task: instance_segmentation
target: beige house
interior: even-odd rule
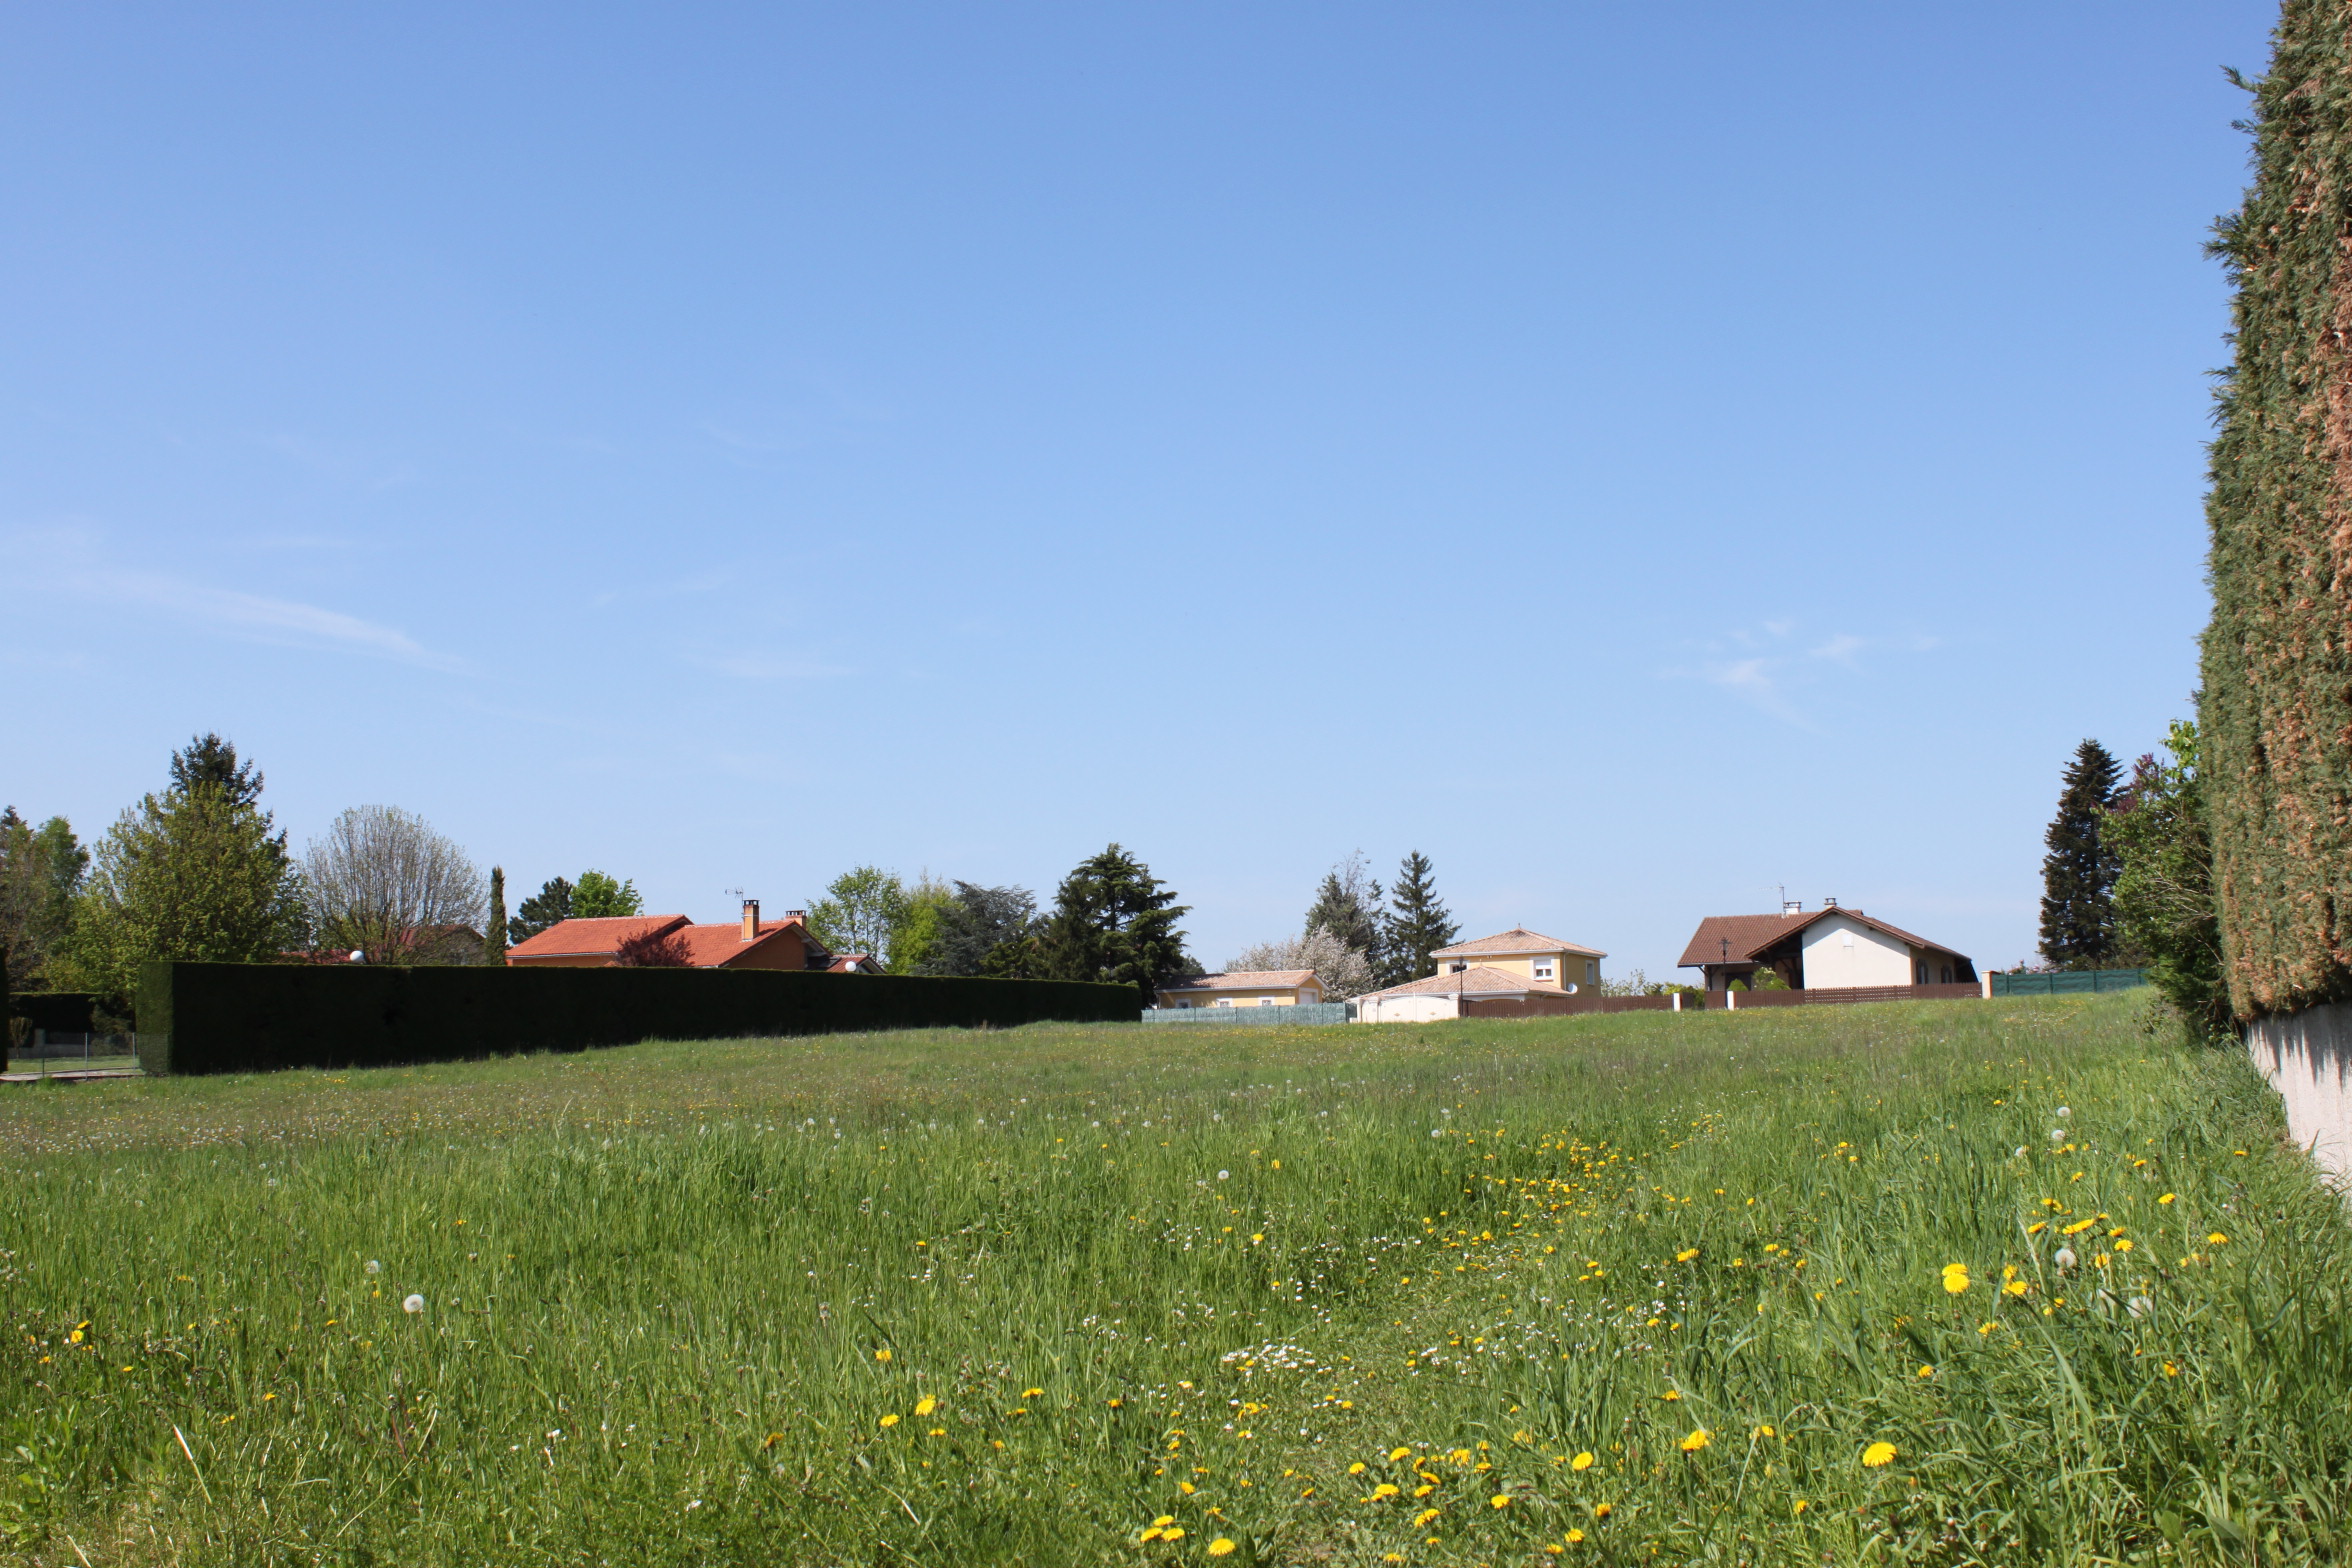
[[[1358,1022],[1421,1022],[1468,1017],[1528,1017],[1569,1012],[1573,995],[1598,986],[1603,951],[1515,927],[1510,931],[1434,951],[1437,974],[1358,997]]]
[[[1571,992],[1596,988],[1601,980],[1600,961],[1607,956],[1603,951],[1515,927],[1510,931],[1437,950],[1432,954],[1440,976],[1482,967],[1506,971],[1543,985]]]
[[[1157,994],[1157,1005],[1163,1008],[1244,1007],[1288,1006],[1321,1003],[1325,996],[1313,969],[1289,971],[1243,971],[1202,975],[1178,985],[1161,988]]]

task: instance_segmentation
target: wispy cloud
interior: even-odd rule
[[[1791,691],[1820,681],[1831,664],[1856,673],[1865,670],[1865,654],[1889,646],[1884,640],[1841,630],[1815,640],[1799,637],[1798,622],[1775,620],[1723,631],[1700,648],[1704,656],[1692,664],[1663,670],[1665,678],[1701,680],[1776,718],[1812,732],[1820,728],[1793,698]],[[1913,652],[1933,646],[1933,639],[1913,639],[1909,646]]]
[[[9,541],[24,568],[24,581],[58,592],[116,605],[139,605],[196,625],[255,640],[356,652],[444,670],[459,668],[455,658],[429,650],[398,629],[324,606],[214,586],[200,581],[149,570],[126,569],[105,558],[96,534],[83,528],[19,534]]]
[[[693,656],[690,662],[718,673],[745,680],[774,681],[817,680],[843,677],[855,673],[852,669],[819,661],[752,653]]]

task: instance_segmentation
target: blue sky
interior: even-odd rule
[[[1180,891],[1200,958],[1294,930],[1323,869],[1360,847],[1383,874],[1419,847],[1470,935],[1524,923],[1664,975],[1698,917],[1830,895],[2001,965],[2033,948],[2042,832],[2076,742],[2149,750],[2194,688],[2210,370],[2225,361],[2226,290],[2200,246],[2246,175],[2227,65],[2259,72],[2273,6],[1485,5],[17,7],[0,24],[0,564],[8,716],[0,799],[99,831],[192,731],[218,728],[258,761],[297,845],[348,804],[388,802],[422,813],[518,889],[592,865],[634,878],[656,908],[724,919],[732,888],[796,906],[854,862],[1039,889],[1115,838]]]

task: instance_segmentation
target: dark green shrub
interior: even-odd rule
[[[648,1039],[839,1033],[906,1028],[1010,1026],[1043,1021],[1131,1021],[1139,1017],[1133,986],[1084,983],[697,969],[244,964],[152,961],[141,970],[137,1000],[143,1064],[150,1073],[209,1074],[292,1068],[376,1066],[621,1044]]]

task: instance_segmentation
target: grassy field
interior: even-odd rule
[[[2138,996],[1315,1030],[1078,1028],[689,1044],[378,1072],[0,1090],[0,1309],[16,1333],[0,1401],[0,1555],[38,1564],[197,1563],[1856,1563],[2340,1562],[2352,1557],[2352,1237],[2244,1063],[2147,1029]]]

